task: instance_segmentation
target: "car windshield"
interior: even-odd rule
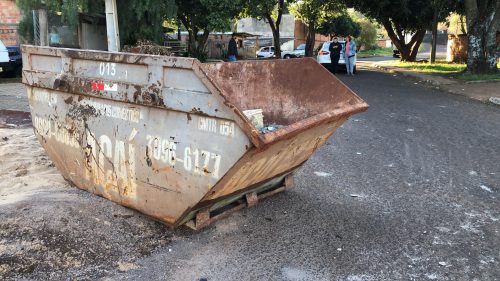
[[[297,48],[297,50],[304,50],[305,48],[305,44],[300,44]]]

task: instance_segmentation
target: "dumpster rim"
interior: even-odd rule
[[[347,116],[366,111],[370,106],[350,88],[333,74],[323,67],[312,58],[301,58],[298,60],[307,60],[315,62],[323,71],[327,71],[330,75],[350,91],[350,94],[357,100],[356,104],[347,105],[342,108],[335,109],[311,116],[302,120],[293,123],[283,128],[262,135],[259,131],[239,108],[229,101],[227,97],[217,81],[211,77],[201,61],[196,60],[193,66],[197,65],[199,69],[203,74],[217,90],[219,95],[224,99],[226,105],[233,109],[236,114],[242,120],[234,120],[241,125],[243,131],[247,134],[254,145],[258,148],[262,148],[270,145],[276,142],[290,138],[310,128],[323,123],[340,119]],[[245,62],[256,64],[260,63],[259,60]],[[235,63],[233,62],[221,62],[224,63]],[[213,63],[205,63],[208,64],[215,64]]]

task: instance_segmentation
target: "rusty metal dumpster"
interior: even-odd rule
[[[254,205],[258,200],[291,187],[292,172],[303,164],[334,132],[350,115],[366,110],[368,105],[347,87],[312,59],[276,60],[202,64],[197,59],[29,46],[23,46],[23,82],[27,87],[35,134],[47,153],[66,180],[78,187],[128,207],[136,209],[173,227],[185,224],[199,229],[235,210]],[[264,132],[243,113],[259,108],[265,124],[276,124],[278,129]]]

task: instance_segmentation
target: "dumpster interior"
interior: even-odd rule
[[[263,115],[263,128],[258,128],[263,134],[292,124],[322,113],[331,112],[335,114],[336,110],[345,110],[365,103],[344,84],[327,70],[311,58],[302,59],[253,61],[210,63],[203,64],[203,68],[223,92],[229,102],[245,113],[261,110]],[[252,123],[257,124],[249,118]],[[248,118],[250,114],[245,114]]]

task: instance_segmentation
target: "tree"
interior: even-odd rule
[[[439,22],[447,18],[450,14],[457,6],[457,0],[432,0],[431,3],[433,11],[433,18],[431,27],[432,35],[431,49],[430,64],[435,63],[436,55],[437,34]]]
[[[331,36],[336,34],[336,35],[344,37],[348,35],[353,37],[357,37],[360,35],[361,29],[360,25],[358,23],[354,22],[352,18],[348,15],[344,14],[337,17],[333,17],[323,22],[318,31],[322,34]]]
[[[360,34],[356,39],[358,47],[360,51],[363,47],[366,49],[370,49],[374,48],[375,45],[376,47],[377,32],[377,28],[375,24],[366,19],[361,20],[357,23],[360,25],[361,30]]]
[[[147,40],[158,44],[162,44],[164,39],[163,26],[164,19],[175,17],[176,11],[176,6],[174,0],[143,0],[139,1],[131,0],[119,0],[117,3],[118,16],[121,44],[124,45],[133,45],[140,40]]]
[[[467,67],[468,72],[477,74],[488,73],[494,73],[498,72],[497,64],[500,51],[500,44],[496,44],[496,37],[498,26],[500,26],[500,0],[465,0],[465,10],[467,25],[468,44]]]
[[[383,25],[393,43],[400,52],[402,61],[415,61],[419,47],[424,37],[426,30],[431,28],[434,15],[434,11],[432,5],[431,0],[414,0],[410,1],[404,0],[389,0],[385,1],[375,0],[347,0],[349,4],[361,12]],[[445,17],[444,13],[440,13],[437,21],[443,21]],[[445,8],[452,10],[452,7]],[[407,40],[408,35],[412,36]]]
[[[188,32],[188,54],[201,60],[206,60],[206,42],[211,31],[226,31],[231,29],[231,20],[241,13],[243,6],[243,2],[239,0],[175,0],[177,7],[177,16],[180,21]]]
[[[247,0],[246,5],[246,14],[252,17],[259,19],[263,19],[267,21],[271,29],[273,34],[274,48],[274,53],[276,58],[281,58],[280,28],[281,20],[283,14],[286,8],[285,5],[285,0]]]
[[[315,37],[319,27],[328,19],[335,15],[345,11],[345,6],[341,1],[329,0],[303,0],[295,2],[291,5],[290,10],[294,16],[303,22],[307,27],[305,56],[312,56],[314,51]]]
[[[174,0],[144,0],[140,1],[126,0],[117,1],[118,18],[120,31],[121,44],[134,44],[139,40],[143,39],[159,43],[163,41],[162,28],[162,23],[164,19],[171,17],[175,14],[175,7]],[[33,28],[31,10],[43,8],[53,12],[61,12],[61,19],[63,23],[76,28],[79,13],[87,13],[93,15],[105,15],[104,0],[18,0],[17,4],[24,16],[20,24],[20,31],[23,36],[31,42],[33,36],[32,32]]]
[[[447,23],[448,29],[448,33],[459,35],[460,34],[467,34],[466,27],[466,20],[464,15],[461,15],[457,13],[451,13],[453,14],[449,16]]]

